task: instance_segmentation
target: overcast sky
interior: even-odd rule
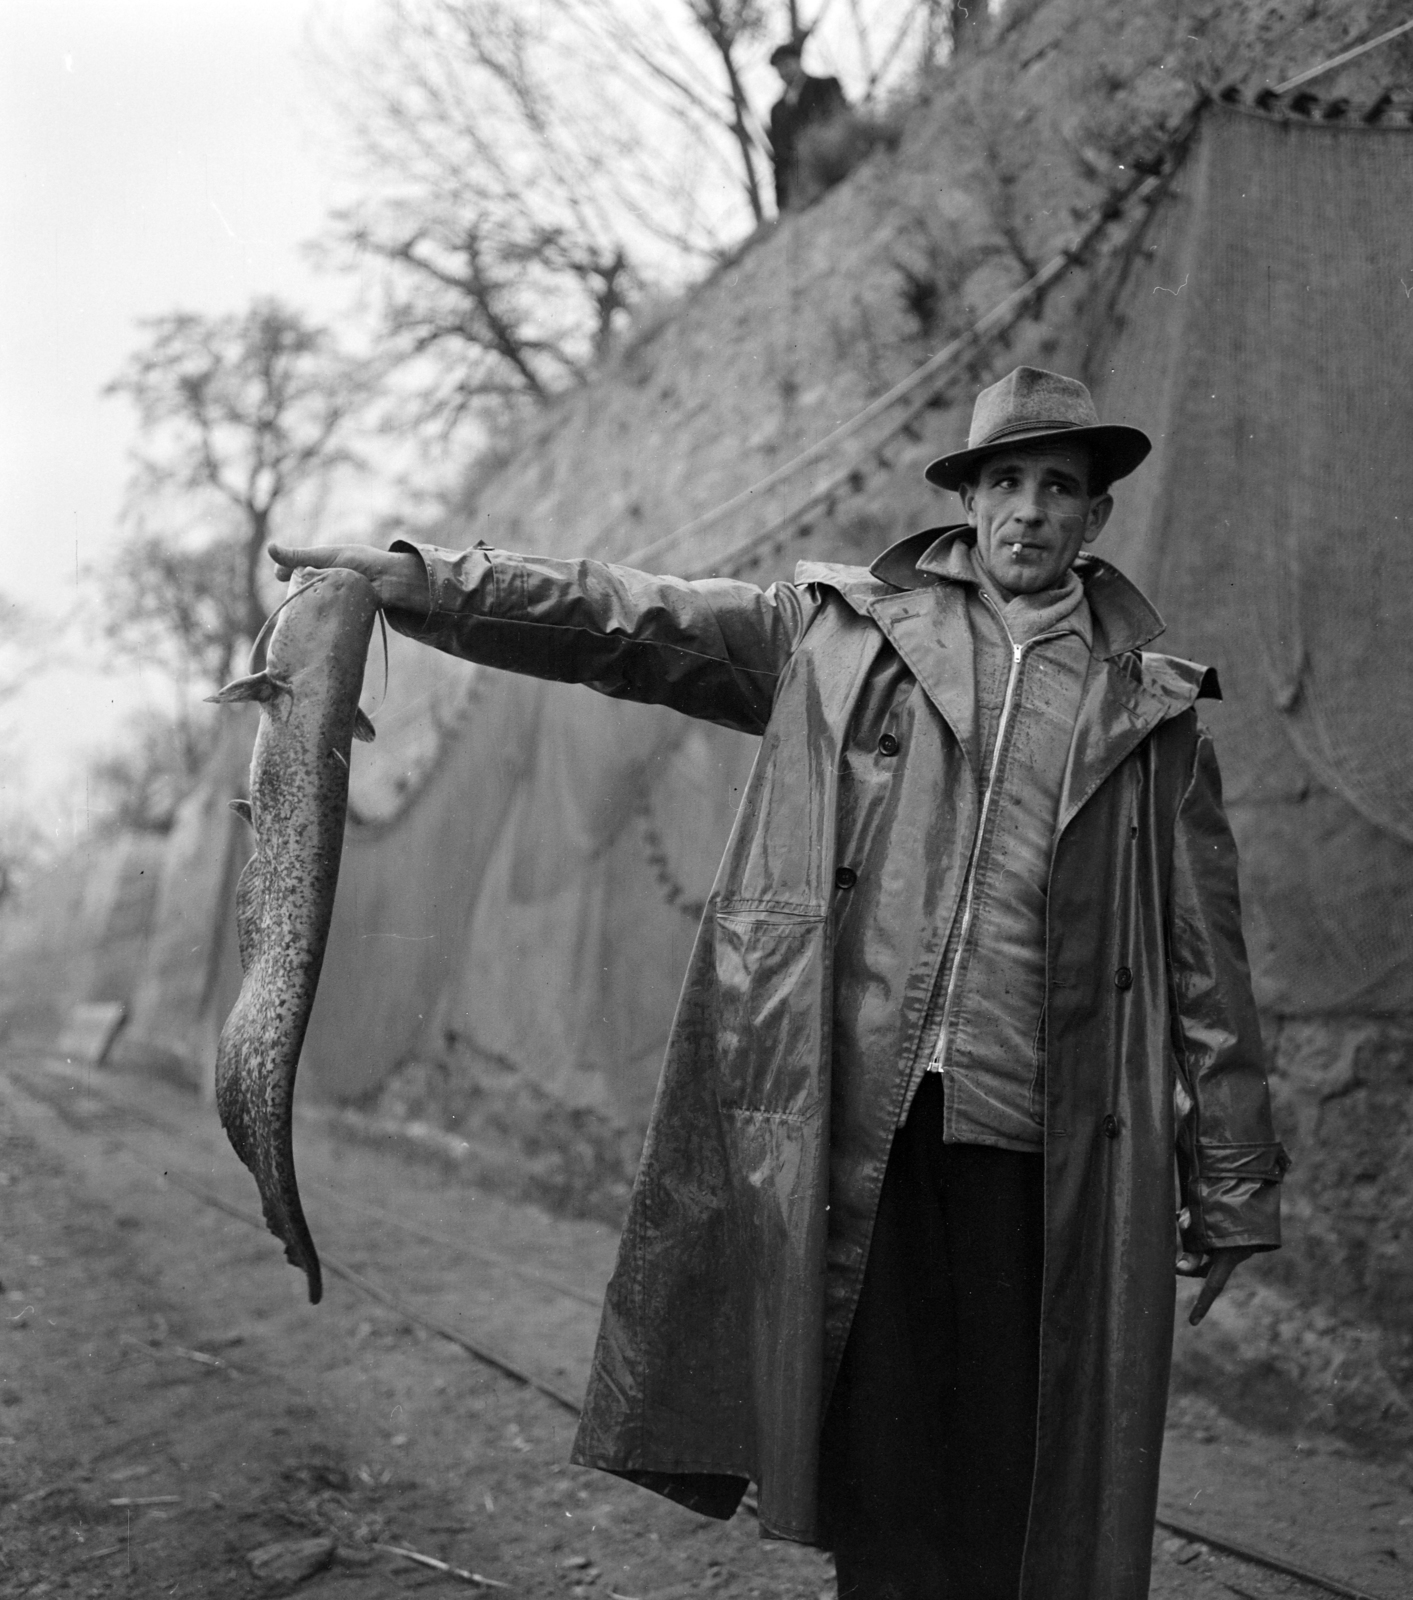
[[[315,275],[299,248],[318,228],[335,194],[322,113],[305,64],[304,37],[321,0],[0,0],[0,594],[46,617],[62,616],[74,603],[77,573],[100,557],[114,534],[133,430],[127,404],[98,395],[137,341],[136,319],[178,308],[210,313],[239,309],[255,293],[279,293],[327,319],[347,295],[345,284]],[[106,674],[51,667],[0,712],[0,810],[43,795],[46,827],[62,836],[83,820],[74,754],[102,742],[133,687]],[[371,9],[370,0],[338,0],[339,26],[356,28]],[[0,625],[13,633],[14,608],[3,608]]]

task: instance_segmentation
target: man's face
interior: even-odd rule
[[[801,58],[794,55],[784,55],[775,64],[775,69],[787,88],[791,87],[804,75]]]
[[[1065,447],[1018,448],[988,457],[979,465],[977,481],[961,490],[968,523],[977,530],[976,556],[999,588],[1011,594],[1036,593],[1053,587],[1063,579],[1082,547],[1096,538],[1109,518],[1113,502],[1108,493],[1092,497],[1089,491],[1090,453],[1084,445]]]

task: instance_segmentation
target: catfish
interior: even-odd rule
[[[252,758],[248,801],[230,802],[254,829],[256,849],[237,882],[235,911],[243,985],[219,1036],[215,1078],[219,1118],[239,1158],[255,1177],[267,1226],[283,1242],[288,1261],[306,1273],[311,1304],[322,1298],[322,1270],[300,1201],[293,1158],[292,1109],[297,1068],[319,981],[338,881],[347,810],[352,740],[373,738],[373,727],[358,705],[371,632],[380,608],[372,585],[357,572],[339,568],[294,573],[289,597],[268,621],[252,652],[252,671],[210,697],[217,703],[258,702],[261,715]]]

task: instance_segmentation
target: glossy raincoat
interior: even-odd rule
[[[980,800],[971,640],[950,530],[930,530],[889,550],[870,569],[802,564],[793,585],[662,579],[599,564],[418,547],[433,593],[428,616],[393,618],[403,631],[474,660],[673,707],[763,737],[690,962],[605,1310],[573,1459],[631,1477],[712,1515],[729,1515],[754,1479],[763,1529],[781,1538],[828,1543],[815,1507],[819,1432],[859,1291],[892,1135],[917,1085],[916,1042],[966,868]],[[1178,1181],[1191,1216],[1188,1245],[1276,1247],[1283,1152],[1275,1138],[1239,920],[1236,861],[1212,748],[1194,709],[1216,680],[1196,665],[1143,651],[1162,625],[1140,594],[1106,562],[1080,558],[1095,638],[1063,788],[1048,900],[1046,1045],[1044,1056],[1046,1223],[1038,1450],[1021,1594],[1031,1600],[1136,1600],[1147,1592],[1174,1311]]]

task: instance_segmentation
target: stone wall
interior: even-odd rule
[[[1278,1127],[1295,1161],[1285,1214],[1286,1246],[1273,1263],[1272,1281],[1294,1287],[1336,1312],[1358,1305],[1389,1327],[1405,1329],[1413,1341],[1413,1085],[1413,1019],[1272,1019],[1267,1026]]]
[[[1259,1425],[1289,1431],[1320,1425],[1390,1455],[1405,1455],[1413,1438],[1413,1067],[1413,1019],[1338,1017],[1294,1020],[1264,1018],[1278,1131],[1294,1160],[1283,1195],[1283,1249],[1244,1265],[1199,1331],[1178,1322],[1175,1355],[1175,1383],[1215,1397],[1232,1413]]]

